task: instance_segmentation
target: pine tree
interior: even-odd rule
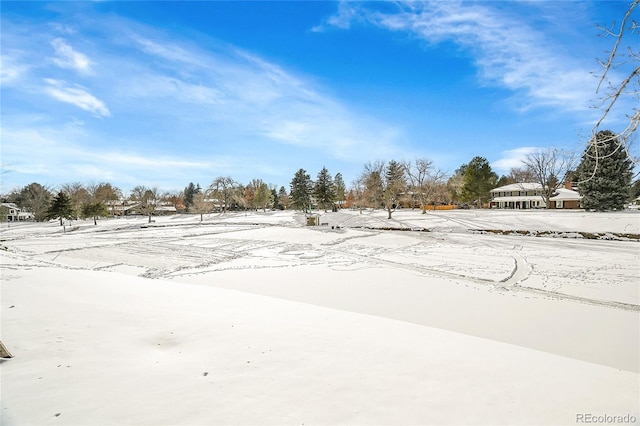
[[[61,227],[63,224],[63,219],[73,219],[73,209],[71,199],[61,190],[53,200],[51,205],[47,211],[47,219],[52,219],[59,218]]]
[[[304,169],[299,169],[294,176],[290,184],[290,198],[294,207],[304,211],[308,210],[311,206],[311,197],[313,186],[310,176]]]
[[[628,200],[632,174],[632,163],[617,136],[613,132],[606,130],[596,133],[595,140],[591,141],[582,156],[582,161],[578,168],[579,183],[577,188],[583,197],[582,201],[584,209],[597,211],[616,210],[623,209]]]
[[[283,209],[287,209],[291,201],[289,196],[286,191],[286,188],[282,185],[279,190],[277,195],[278,205],[281,210]]]
[[[318,174],[314,187],[314,195],[319,206],[326,211],[335,201],[336,197],[334,183],[326,167],[323,167],[321,171]]]
[[[391,160],[386,167],[384,185],[383,200],[388,213],[388,219],[392,219],[392,213],[399,203],[400,195],[406,190],[406,183],[405,170],[402,164],[399,163],[394,160]]]
[[[498,178],[497,174],[493,172],[487,160],[482,157],[475,157],[464,169],[462,181],[461,195],[463,200],[469,202],[476,203],[481,207],[490,197],[490,190],[495,188]]]
[[[199,184],[195,185],[191,181],[188,186],[184,190],[184,201],[185,209],[188,213],[190,208],[194,205],[194,195],[201,193],[201,189]]]
[[[96,202],[91,202],[83,204],[81,210],[81,214],[84,219],[89,218],[87,217],[92,217],[94,221],[94,225],[97,225],[97,217],[103,217],[108,216],[109,213],[104,203],[100,201]]]
[[[338,201],[340,206],[346,201],[346,186],[341,173],[337,173],[334,178],[334,182],[336,198],[336,201]]]

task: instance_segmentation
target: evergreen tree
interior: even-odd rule
[[[391,214],[397,206],[400,200],[400,196],[407,186],[407,179],[406,179],[403,165],[394,160],[390,160],[385,172],[384,189],[383,196],[384,204],[389,214],[388,218],[391,219]]]
[[[318,174],[314,187],[314,195],[319,206],[325,210],[325,213],[329,207],[332,206],[336,198],[334,183],[326,167],[323,167],[321,171]]]
[[[615,210],[623,209],[629,197],[632,174],[632,163],[616,135],[612,131],[605,130],[597,133],[582,155],[582,161],[578,168],[579,181],[578,188],[583,198],[582,202],[585,209],[598,211]]]
[[[277,210],[282,210],[278,197],[278,193],[275,187],[271,187],[270,189],[271,193],[272,205],[272,209]]]
[[[188,186],[184,190],[184,202],[185,210],[189,213],[189,209],[194,205],[194,196],[200,193],[201,189],[199,184],[195,185],[191,181]]]
[[[286,188],[283,186],[281,186],[278,192],[277,197],[279,207],[277,208],[283,209],[287,209],[290,204],[290,198],[286,191]]]
[[[337,173],[334,178],[334,185],[335,189],[336,201],[338,201],[340,206],[346,201],[346,186],[341,173]]]
[[[294,207],[304,211],[310,209],[311,205],[311,197],[313,186],[310,176],[304,169],[299,169],[294,176],[290,184],[290,196],[292,204]]]
[[[83,204],[81,211],[81,216],[85,219],[89,217],[92,217],[94,221],[94,225],[97,225],[97,217],[103,217],[108,216],[109,213],[107,208],[103,202],[99,201],[97,202],[91,202]]]
[[[482,157],[476,157],[464,168],[463,181],[461,191],[463,201],[465,201],[479,204],[480,208],[490,197],[490,190],[496,187],[498,179],[497,174],[493,172],[487,160]]]
[[[71,200],[63,191],[60,191],[56,197],[53,200],[51,205],[47,211],[46,219],[52,219],[59,218],[61,227],[63,224],[63,219],[73,219],[73,208]]]
[[[640,179],[634,182],[630,187],[630,192],[629,201],[632,202],[637,198],[640,197]]]
[[[405,169],[403,165],[394,160],[391,160],[386,167],[384,184],[383,201],[388,213],[388,219],[392,219],[392,213],[399,203],[401,194],[405,191],[407,182],[405,175]]]

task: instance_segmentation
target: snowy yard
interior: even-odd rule
[[[578,413],[639,416],[640,241],[633,239],[585,239],[580,233],[640,234],[640,211],[601,214],[578,211],[435,211],[422,215],[419,211],[401,210],[389,221],[383,211],[320,213],[323,226],[306,227],[304,215],[298,212],[230,213],[223,215],[184,215],[156,218],[154,224],[138,217],[66,224],[2,224],[2,340],[16,357],[0,362],[2,377],[2,424],[575,424]],[[548,235],[504,235],[480,230],[529,231]]]

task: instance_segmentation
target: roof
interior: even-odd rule
[[[517,183],[507,185],[492,189],[491,192],[498,192],[519,191],[543,190],[543,187],[539,183],[527,182]]]
[[[569,189],[563,188],[558,188],[555,193],[557,194],[551,197],[550,196],[550,201],[571,200],[578,200],[582,199],[582,196],[577,192]]]
[[[530,196],[513,196],[499,197],[495,197],[490,201],[495,202],[510,202],[531,201],[537,201],[544,202],[544,200],[542,196],[538,195],[532,195]]]

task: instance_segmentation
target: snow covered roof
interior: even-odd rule
[[[550,198],[551,201],[570,200],[578,200],[582,199],[582,196],[577,192],[569,189],[563,188],[559,188],[555,191],[556,193],[557,194],[551,197]]]
[[[534,195],[530,196],[515,196],[497,197],[493,197],[492,202],[510,202],[531,201],[538,201],[543,202],[544,200],[542,196],[538,195]]]
[[[528,182],[521,183],[516,183],[503,186],[496,188],[491,190],[491,192],[505,192],[512,191],[543,190],[542,186],[538,183]]]

